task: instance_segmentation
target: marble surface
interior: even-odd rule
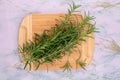
[[[17,40],[18,42],[18,33],[20,24],[24,16],[34,13],[43,13],[41,14],[48,13],[66,13],[68,8],[67,4],[72,2],[72,0],[0,0],[0,80],[120,80],[120,0],[74,0],[75,4],[80,4],[81,6],[80,10],[83,12],[85,11],[96,17],[95,22],[96,20],[96,26],[99,30],[100,32],[99,33],[95,33],[95,42],[94,53],[92,61],[90,65],[86,68],[88,70],[78,70],[77,72],[73,70],[71,73],[67,72],[63,72],[59,70],[55,70],[51,71],[48,72],[43,70],[39,71],[27,71],[23,70],[23,65],[20,60],[18,51],[17,49],[18,45]]]

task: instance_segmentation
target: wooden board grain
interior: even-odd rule
[[[64,16],[64,14],[33,14],[31,15],[30,15],[24,18],[24,19],[21,24],[20,30],[19,31],[19,35],[18,44],[21,45],[27,41],[30,40],[32,40],[32,38],[34,35],[34,33],[42,34],[42,33],[45,29],[49,29],[53,26],[54,26],[56,22],[57,21],[55,20],[60,18],[60,16]],[[90,38],[86,38],[86,42],[82,42],[82,45],[80,46],[78,46],[81,52],[81,57],[80,61],[84,61],[85,60],[87,64],[86,67],[89,64],[92,58],[93,52],[94,43],[94,39]],[[61,59],[61,60],[54,62],[54,64],[46,64],[40,65],[39,70],[46,70],[48,68],[50,70],[57,70],[61,69],[60,67],[64,65],[64,64],[67,60],[67,54],[66,56]],[[76,67],[76,63],[75,60],[79,57],[79,53],[80,54],[78,49],[77,48],[73,50],[72,49],[72,54],[70,55],[69,60],[73,69],[77,68]],[[81,14],[79,17],[79,21],[82,21],[83,16]],[[36,66],[36,64],[32,64],[32,70],[34,70]],[[94,37],[93,33],[91,34],[89,35],[93,37]],[[80,68],[82,67],[77,67]],[[22,60],[22,57],[21,58]]]

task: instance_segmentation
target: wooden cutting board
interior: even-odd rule
[[[59,19],[61,15],[62,16],[65,14],[33,14],[31,15],[30,15],[24,18],[21,24],[19,31],[19,35],[18,44],[21,45],[27,41],[29,40],[33,40],[32,39],[34,33],[42,34],[42,33],[45,29],[49,29],[53,26],[55,25],[56,21],[56,19]],[[84,61],[85,60],[87,65],[86,66],[89,64],[92,58],[93,52],[94,43],[94,39],[90,38],[86,38],[86,42],[82,42],[82,45],[80,46],[78,46],[81,51],[81,56],[82,54],[80,61]],[[55,64],[46,64],[40,65],[39,70],[46,70],[48,68],[50,70],[57,70],[61,69],[60,67],[64,65],[67,60],[67,56],[64,57],[60,60],[62,61],[57,61],[53,63]],[[77,68],[76,67],[76,65],[75,61],[79,56],[79,51],[80,50],[76,49],[74,50],[73,50],[71,55],[70,56],[69,60],[73,69]],[[81,14],[79,17],[79,21],[82,21],[83,16]],[[32,70],[34,70],[36,66],[34,65],[36,64],[32,64]],[[89,35],[93,37],[94,37],[93,33],[91,34]],[[22,56],[21,59],[22,61]],[[82,67],[77,67],[80,68]]]

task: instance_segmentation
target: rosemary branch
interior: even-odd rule
[[[36,69],[38,69],[40,65],[44,64],[45,63],[53,63],[57,60],[61,59],[64,56],[68,54],[70,54],[71,49],[74,49],[79,42],[80,41],[85,41],[85,37],[88,37],[88,35],[96,31],[96,27],[95,29],[94,24],[90,24],[90,20],[93,20],[93,18],[94,17],[85,15],[85,16],[82,21],[83,22],[79,22],[78,19],[79,15],[75,15],[72,13],[76,12],[76,8],[77,9],[81,6],[73,4],[74,5],[70,5],[70,9],[68,9],[68,14],[66,14],[63,18],[58,20],[59,24],[57,24],[49,30],[44,30],[43,34],[41,35],[35,33],[33,40],[34,41],[29,41],[25,43],[21,46],[20,45],[19,50],[23,57],[25,62],[25,64],[24,68],[26,68],[28,64],[31,68],[31,64],[34,62],[39,64],[36,67]],[[64,70],[70,70],[71,66],[68,60],[65,65],[61,68],[64,68]],[[71,18],[73,16],[77,17],[76,18],[75,22],[74,24]],[[78,64],[82,67],[86,65],[84,64],[79,62]],[[79,60],[78,58],[77,60]]]

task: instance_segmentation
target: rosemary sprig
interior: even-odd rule
[[[71,65],[69,61],[67,61],[61,68],[65,69],[62,71],[67,71],[65,70],[70,71],[71,71],[72,66]]]
[[[95,29],[94,24],[90,24],[90,20],[93,20],[93,17],[85,15],[85,16],[82,21],[83,22],[78,21],[78,19],[79,15],[75,15],[72,13],[76,12],[76,8],[77,9],[81,6],[73,4],[74,5],[70,5],[70,9],[68,9],[68,14],[66,14],[63,18],[58,20],[59,24],[57,24],[49,30],[44,30],[43,34],[41,35],[40,35],[36,33],[35,34],[33,38],[33,41],[29,41],[23,44],[23,46],[20,46],[19,49],[20,53],[21,53],[25,62],[25,69],[29,64],[29,66],[31,70],[31,65],[32,63],[36,63],[36,69],[38,69],[40,65],[48,63],[53,63],[58,60],[62,58],[63,56],[71,54],[71,49],[74,49],[79,42],[81,41],[85,41],[84,37],[89,37],[88,35],[96,31],[96,27]],[[64,68],[64,70],[70,70],[71,66],[68,60],[62,68]],[[83,69],[85,64],[80,62],[78,63]],[[71,17],[73,16],[77,17],[74,23]]]
[[[85,69],[86,63],[85,61],[80,61],[76,64],[80,64],[78,65],[85,70],[87,69]]]
[[[116,41],[112,39],[112,40],[108,42],[110,42],[110,46],[108,46],[106,47],[112,51],[119,53],[120,53],[120,46]]]

